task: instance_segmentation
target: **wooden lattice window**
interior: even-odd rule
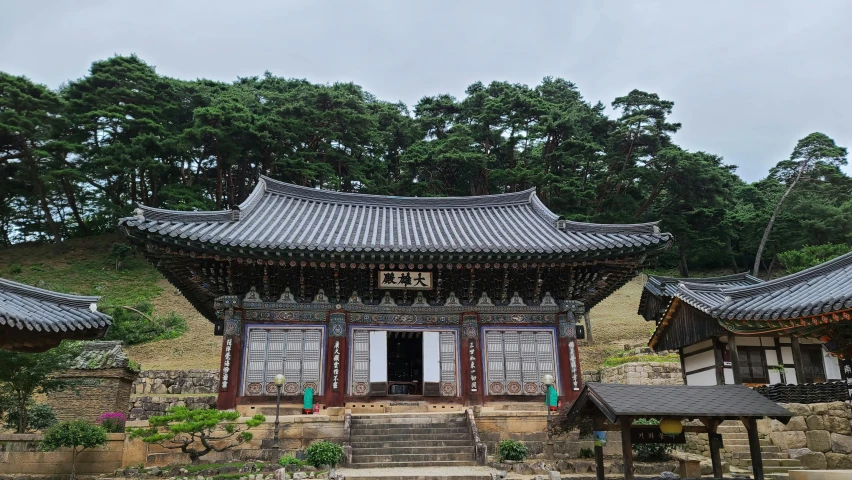
[[[800,345],[802,361],[802,368],[805,378],[798,383],[824,383],[826,380],[826,376],[823,357],[823,349],[821,345]]]
[[[737,348],[739,358],[741,379],[742,383],[754,383],[765,384],[769,383],[768,372],[765,355],[765,348],[754,346],[742,346]]]
[[[285,375],[285,383],[282,389],[282,395],[299,395],[308,387],[313,389],[314,394],[322,394],[321,369],[321,357],[323,333],[321,329],[271,328],[250,328],[248,332],[247,359],[244,380],[244,391],[246,395],[265,395],[274,394],[277,389],[274,383],[274,376],[280,373]]]
[[[552,331],[519,330],[487,330],[485,334],[485,358],[487,367],[486,378],[489,395],[538,395],[544,393],[541,381],[542,376],[548,373],[555,376],[554,336]]]

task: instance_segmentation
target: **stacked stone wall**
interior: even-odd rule
[[[787,426],[776,420],[764,420],[760,426],[761,433],[784,452],[788,453],[790,458],[799,459],[806,468],[821,469],[852,469],[852,410],[847,402],[833,402],[829,403],[805,404],[780,404],[794,414]]]
[[[633,362],[611,367],[605,368],[600,371],[600,383],[626,384],[643,385],[679,385],[683,384],[682,370],[679,364],[675,363],[649,362]]]
[[[177,406],[185,406],[192,410],[199,409],[216,409],[217,398],[215,395],[201,396],[144,396],[132,396],[130,399],[130,407],[128,417],[131,420],[145,420],[153,416],[158,416],[163,414],[170,408]]]
[[[169,394],[189,395],[210,394],[216,395],[218,391],[219,375],[219,370],[149,370],[140,372],[138,378],[133,382],[132,393],[136,395]]]
[[[76,419],[84,419],[90,421],[96,421],[101,414],[108,412],[121,412],[127,414],[129,409],[132,374],[123,368],[87,370],[70,370],[64,373],[61,377],[73,380],[75,384],[70,388],[47,395],[45,400],[54,410],[59,421],[64,421]]]

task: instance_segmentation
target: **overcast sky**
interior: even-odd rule
[[[86,74],[91,62],[117,54],[137,54],[164,75],[188,79],[201,77],[228,81],[269,71],[279,76],[305,78],[313,82],[353,81],[385,101],[401,100],[411,107],[421,96],[448,93],[460,97],[471,82],[498,80],[536,85],[544,76],[559,76],[575,82],[588,101],[609,103],[637,87],[675,102],[673,120],[684,123],[675,140],[687,149],[712,152],[739,166],[739,174],[750,182],[765,176],[769,168],[790,153],[796,141],[812,131],[822,131],[844,146],[852,147],[852,27],[852,2],[823,0],[801,1],[503,1],[367,1],[272,0],[260,1],[83,1],[0,0],[0,69],[53,87]]]

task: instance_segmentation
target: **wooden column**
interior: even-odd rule
[[[597,444],[596,440],[594,447],[596,480],[605,480],[603,447]],[[596,417],[594,421],[594,431],[602,431],[602,420],[600,417]]]
[[[236,408],[241,376],[243,331],[243,311],[238,309],[225,309],[224,332],[220,363],[220,375],[217,402],[217,410],[230,410]]]
[[[327,407],[340,407],[344,406],[344,397],[347,390],[348,366],[348,338],[344,336],[340,337],[329,337],[325,365],[325,383],[324,388]]]
[[[559,397],[563,402],[563,404],[567,404],[575,400],[579,395],[582,383],[579,354],[577,347],[577,340],[573,338],[559,336],[557,344],[557,349],[559,368],[559,382],[560,386]],[[574,365],[572,365],[571,358],[573,352]]]
[[[459,348],[459,355],[461,367],[461,375],[459,388],[460,394],[465,405],[482,405],[485,385],[484,381],[485,375],[482,358],[481,343],[479,336],[478,316],[474,313],[466,313],[462,315],[463,325]]]
[[[758,433],[756,419],[754,418],[743,418],[741,419],[747,430],[753,475],[754,480],[764,480],[764,476],[761,452]]]
[[[590,314],[588,310],[585,310],[583,315],[586,328],[586,340],[588,345],[592,345],[593,343],[592,331],[590,318]]]
[[[740,363],[738,353],[735,334],[729,332],[728,337],[728,346],[730,353],[733,375],[734,384],[741,385],[742,383],[740,367]]]
[[[791,337],[791,347],[794,365],[796,376],[796,384],[801,384],[806,383],[805,373],[804,373],[802,357],[800,344],[798,337]]]
[[[623,458],[624,476],[624,480],[634,480],[632,452],[632,444],[631,433],[632,417],[621,417],[619,421],[621,432]]]
[[[713,337],[712,339],[714,352],[715,372],[717,385],[725,385],[724,371],[724,367],[723,352],[724,345],[720,342],[718,337]]]

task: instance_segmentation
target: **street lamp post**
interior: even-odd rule
[[[551,391],[554,381],[553,375],[549,374],[542,375],[542,381],[546,386],[546,396],[545,400],[547,411],[547,441],[545,453],[546,457],[550,459],[554,458],[554,450],[552,436],[552,423],[550,399],[551,397]]]
[[[277,374],[274,378],[274,382],[277,387],[276,414],[274,426],[274,437],[276,441],[278,440],[279,430],[279,424],[280,402],[282,387],[285,381],[285,378],[283,374]]]

